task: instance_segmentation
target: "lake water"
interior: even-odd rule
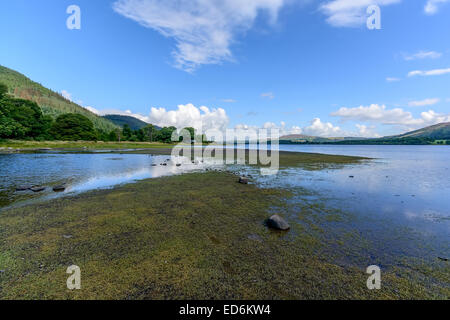
[[[262,187],[302,188],[313,191],[312,195],[294,197],[290,202],[292,209],[290,219],[295,219],[296,210],[319,215],[327,210],[321,207],[313,209],[319,199],[327,208],[352,215],[354,218],[342,223],[335,222],[326,232],[332,247],[338,247],[335,243],[337,232],[342,233],[342,228],[359,232],[376,244],[371,248],[364,248],[366,254],[378,263],[386,263],[395,255],[407,254],[418,257],[450,257],[450,146],[348,146],[326,145],[280,145],[280,150],[370,157],[375,159],[358,164],[317,171],[298,168],[284,168],[275,176],[260,177],[256,168],[231,166],[230,170],[251,172]],[[116,185],[149,178],[202,170],[210,165],[200,163],[194,164],[186,159],[180,158],[162,167],[169,157],[138,154],[70,154],[42,153],[38,154],[18,154],[0,155],[0,209],[15,204],[59,196],[69,195],[100,188],[109,188]],[[47,186],[47,190],[36,195],[30,191],[15,192],[16,187],[29,184]],[[64,194],[55,194],[50,187],[64,182],[69,185]],[[391,258],[378,260],[388,252]],[[358,242],[353,239],[352,247]],[[348,256],[348,249],[342,256]],[[178,162],[184,165],[175,166]]]
[[[206,164],[199,163],[195,164],[182,157],[168,161],[170,156],[158,156],[138,154],[81,153],[71,154],[49,152],[51,153],[27,154],[16,154],[0,155],[0,208],[6,208],[12,204],[27,203],[35,199],[47,199],[53,197],[75,194],[95,189],[110,188],[117,185],[145,179],[184,173],[204,169]],[[46,190],[36,194],[31,191],[17,192],[16,187],[30,185],[45,186]],[[67,189],[62,193],[53,193],[52,187],[63,183],[67,183]]]
[[[352,214],[355,218],[341,224],[337,223],[331,228],[327,229],[332,240],[335,235],[330,234],[336,231],[336,227],[356,230],[376,244],[370,249],[364,248],[368,257],[377,257],[386,256],[384,260],[372,262],[381,264],[389,262],[396,256],[406,255],[424,258],[450,257],[450,147],[446,146],[348,146],[326,145],[281,145],[279,150],[369,157],[374,159],[359,165],[342,166],[342,168],[317,171],[294,169],[281,170],[277,176],[262,177],[258,180],[262,185],[271,186],[301,187],[315,192],[315,196],[294,198],[293,203],[298,204],[298,210],[302,210],[322,199],[328,207]],[[348,250],[342,255],[348,257]]]

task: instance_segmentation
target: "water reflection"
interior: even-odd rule
[[[188,158],[176,157],[172,159],[168,156],[159,156],[132,154],[123,154],[117,155],[96,153],[98,154],[22,154],[0,155],[0,206],[4,209],[13,203],[28,201],[34,199],[45,199],[97,189],[111,188],[117,185],[145,179],[185,173],[197,170],[203,170],[211,165],[207,163],[198,162],[192,163]],[[16,188],[30,185],[45,186],[47,190],[37,193],[29,191],[17,192]],[[67,186],[65,191],[57,194],[52,191],[52,187],[65,182]]]

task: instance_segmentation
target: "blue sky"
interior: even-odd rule
[[[255,0],[249,1],[227,0],[193,0],[189,1],[161,0],[38,0],[0,1],[0,64],[16,70],[98,113],[130,113],[159,125],[194,126],[203,128],[278,127],[284,132],[326,136],[373,136],[394,134],[436,123],[450,120],[450,0]],[[381,30],[368,30],[366,8],[375,3],[381,8]],[[81,30],[69,30],[66,25],[68,5],[77,5],[81,10]]]

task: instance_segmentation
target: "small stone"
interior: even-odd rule
[[[30,190],[37,193],[37,192],[41,192],[45,190],[47,188],[39,186],[35,186],[31,188],[30,189]]]
[[[242,184],[248,184],[249,182],[249,180],[248,179],[244,177],[240,177],[239,179],[239,183]]]
[[[290,227],[289,225],[284,219],[277,215],[274,215],[267,220],[267,225],[271,228],[279,230],[286,231],[290,229]]]
[[[176,164],[177,167],[181,167],[181,164]]]
[[[63,185],[54,186],[53,189],[54,192],[61,192],[65,191],[66,187],[65,184],[61,184]]]

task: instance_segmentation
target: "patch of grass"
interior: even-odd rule
[[[147,142],[104,142],[82,141],[45,141],[43,142],[35,141],[9,140],[0,141],[0,148],[11,148],[17,150],[29,151],[48,148],[53,149],[81,150],[86,149],[90,150],[113,149],[131,149],[164,148],[170,148],[174,145],[154,142],[153,143]]]
[[[224,172],[207,172],[152,179],[107,190],[101,190],[6,211],[0,215],[0,269],[5,270],[0,276],[0,299],[365,299],[434,298],[446,294],[429,288],[421,281],[402,278],[391,272],[383,274],[383,290],[374,292],[367,289],[365,271],[354,267],[344,268],[315,253],[321,244],[320,238],[304,232],[303,224],[290,221],[293,227],[290,233],[273,232],[264,227],[264,220],[273,213],[283,214],[286,202],[293,194],[285,190],[260,189],[253,185],[240,185],[235,176]],[[70,291],[66,288],[67,267],[74,264],[81,268],[82,290]]]

